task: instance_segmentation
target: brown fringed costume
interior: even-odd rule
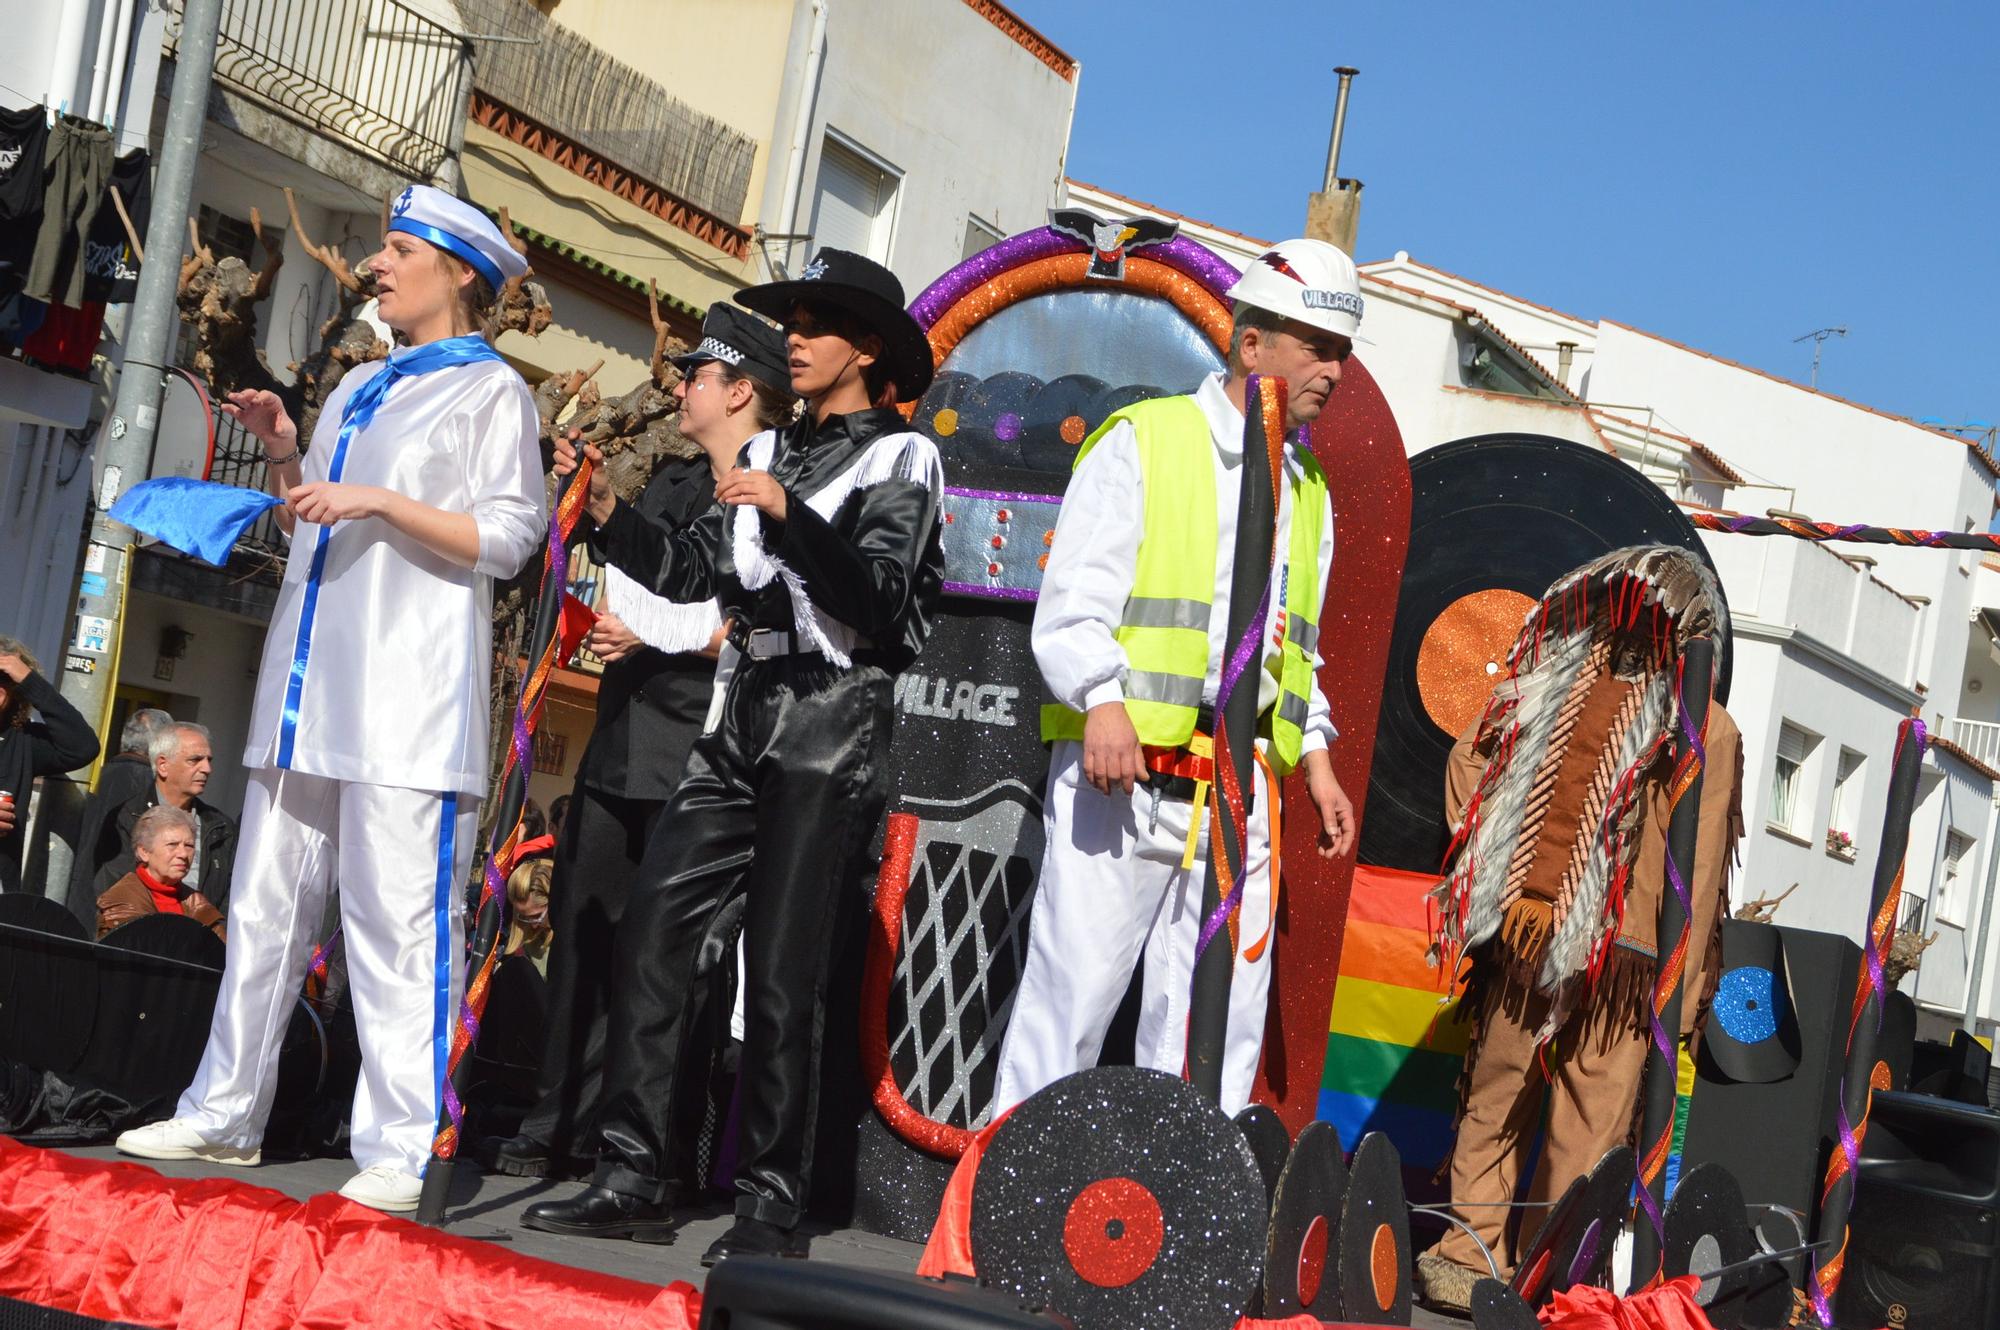
[[[1672,734],[1681,643],[1700,634],[1727,641],[1726,609],[1712,575],[1690,552],[1665,546],[1618,550],[1559,580],[1530,618],[1510,658],[1512,674],[1452,752],[1446,776],[1446,813],[1456,833],[1439,899],[1443,918],[1437,950],[1448,965],[1470,957],[1473,1046],[1466,1063],[1449,1180],[1459,1214],[1508,1274],[1514,1266],[1516,1232],[1508,1210],[1549,1089],[1546,1140],[1527,1200],[1549,1203],[1632,1130],[1641,1090],[1669,819]],[[1728,873],[1741,830],[1741,734],[1718,704],[1709,709],[1682,1034],[1693,1034],[1714,985]],[[1454,1228],[1427,1258],[1486,1274],[1486,1260],[1467,1233]],[[1531,1233],[1540,1211],[1519,1225]]]

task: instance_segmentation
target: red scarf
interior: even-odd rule
[[[164,884],[144,866],[137,866],[136,873],[142,883],[151,893],[155,908],[159,913],[180,915],[184,914],[178,885]]]

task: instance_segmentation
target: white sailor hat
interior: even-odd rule
[[[414,185],[404,188],[392,205],[388,229],[412,235],[465,261],[498,292],[507,280],[525,275],[529,266],[491,219],[475,207],[431,186]]]

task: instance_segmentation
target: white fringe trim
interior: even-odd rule
[[[706,650],[723,621],[720,603],[714,600],[692,603],[675,603],[647,590],[615,566],[605,565],[606,608],[628,626],[645,644],[668,654]]]
[[[732,552],[739,579],[747,590],[759,590],[781,579],[793,605],[794,631],[839,668],[850,668],[858,636],[850,627],[821,613],[811,601],[802,578],[763,547],[760,513],[748,504],[737,508],[731,519]],[[870,443],[850,467],[802,502],[828,520],[852,494],[896,478],[928,487],[935,496],[942,492],[942,468],[934,443],[913,431],[883,435]],[[744,464],[750,469],[768,470],[778,438],[769,430],[749,441]]]

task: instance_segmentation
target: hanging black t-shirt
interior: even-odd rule
[[[83,291],[84,302],[99,301],[109,304],[129,302],[136,296],[139,264],[109,191],[116,187],[132,220],[133,230],[143,239],[150,215],[151,167],[150,154],[144,149],[136,149],[114,161],[103,202],[98,211],[87,241],[85,281]]]
[[[0,108],[0,268],[0,290],[17,288],[34,250],[43,207],[45,151],[49,128],[44,110],[39,106],[16,110]]]

